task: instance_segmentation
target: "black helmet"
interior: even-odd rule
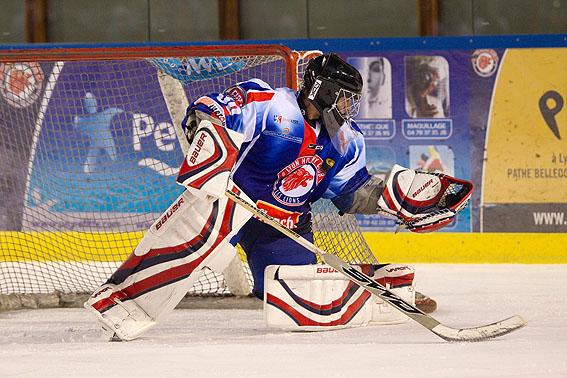
[[[355,117],[358,113],[363,84],[363,80],[358,70],[349,64],[333,52],[316,57],[309,62],[304,73],[303,84],[301,90],[303,94],[307,99],[311,100],[319,112],[323,114],[323,111],[332,112],[337,122],[341,125],[344,121],[349,122],[351,118]]]

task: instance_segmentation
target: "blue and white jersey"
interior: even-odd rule
[[[324,126],[317,122],[315,128],[305,121],[297,101],[297,93],[288,88],[273,89],[263,81],[255,79],[232,86],[222,94],[214,93],[198,99],[189,106],[217,117],[227,128],[244,134],[244,140],[232,173],[232,179],[259,207],[291,228],[300,223],[303,215],[309,212],[311,203],[322,197],[330,199],[351,194],[369,179],[366,163],[363,135],[354,121],[351,125],[354,131],[348,140],[342,140],[342,154],[335,148]]]

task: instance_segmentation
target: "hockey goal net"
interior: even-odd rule
[[[237,46],[183,46],[140,48],[97,48],[0,50],[0,196],[0,296],[15,293],[88,293],[103,283],[129,254],[154,220],[183,190],[174,180],[183,157],[182,139],[178,139],[173,125],[180,122],[189,101],[207,93],[218,92],[239,81],[260,78],[274,87],[286,86],[297,88],[305,63],[314,54],[300,54],[278,45],[243,45]],[[371,262],[375,259],[363,238],[355,218],[351,216],[339,217],[330,202],[319,201],[315,206],[315,235],[318,246],[351,262]],[[190,293],[200,295],[246,294],[251,282],[244,255],[224,275],[206,271]],[[241,282],[240,289],[231,289],[235,280]]]

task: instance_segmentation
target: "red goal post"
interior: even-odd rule
[[[147,228],[182,190],[174,181],[178,166],[183,158],[181,140],[177,138],[173,124],[179,122],[189,101],[207,93],[219,91],[239,81],[260,78],[274,87],[288,86],[297,89],[305,62],[320,52],[298,53],[280,45],[239,45],[175,46],[138,47],[60,47],[0,49],[0,153],[7,158],[0,165],[0,194],[6,202],[0,209],[0,295],[18,293],[89,292],[105,281],[136,245]],[[316,240],[318,245],[352,262],[367,262],[375,260],[352,216],[339,217],[329,204],[319,201],[315,217]],[[215,294],[246,293],[246,285],[234,288],[233,278],[206,271],[192,290],[192,294]],[[232,276],[236,265],[236,281],[251,281],[246,265],[232,264]]]

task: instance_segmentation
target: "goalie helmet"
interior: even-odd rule
[[[339,125],[346,121],[347,123],[358,114],[363,83],[362,78],[358,70],[349,64],[333,52],[316,57],[309,62],[304,73],[303,84],[301,91],[306,98],[310,100],[321,114],[326,111],[332,113],[336,121]]]

